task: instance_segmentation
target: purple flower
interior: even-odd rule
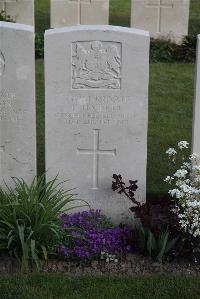
[[[63,240],[63,244],[60,248],[60,253],[69,258],[78,258],[82,260],[86,260],[101,255],[101,252],[106,252],[110,254],[121,255],[131,251],[131,247],[129,243],[130,237],[130,231],[127,226],[121,227],[114,227],[110,222],[107,217],[101,214],[100,210],[90,210],[88,211],[80,212],[70,215],[62,214],[61,218],[63,222],[63,228],[66,229],[66,235]]]

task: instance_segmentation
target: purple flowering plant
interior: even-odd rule
[[[113,226],[110,221],[106,216],[102,215],[100,210],[88,210],[90,211],[78,212],[70,215],[64,214],[60,215],[63,222],[64,234],[61,247],[60,245],[60,253],[66,258],[77,259],[81,261],[86,261],[94,259],[98,259],[101,257],[101,253],[104,252],[115,255],[116,256],[121,257],[130,251],[131,247],[129,243],[130,237],[130,230],[125,226]]]

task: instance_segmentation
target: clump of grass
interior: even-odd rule
[[[63,211],[67,212],[71,207],[66,208],[66,205],[75,200],[74,196],[71,192],[71,190],[65,191],[60,183],[57,182],[57,177],[45,183],[45,176],[43,175],[37,178],[35,177],[30,186],[22,179],[13,178],[14,188],[6,186],[6,189],[0,188],[0,249],[7,251],[10,255],[14,255],[20,262],[22,271],[27,271],[29,267],[29,263],[31,263],[39,269],[40,265],[39,260],[43,258],[46,262],[49,255],[53,254],[57,245],[62,237],[62,232],[60,215]]]

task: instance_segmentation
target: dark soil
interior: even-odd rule
[[[189,261],[181,260],[177,260],[160,264],[153,261],[150,258],[135,254],[129,254],[124,261],[106,263],[105,261],[93,261],[89,264],[78,264],[74,262],[59,260],[49,260],[48,264],[43,263],[42,268],[42,272],[54,272],[67,273],[76,275],[87,274],[93,274],[102,275],[106,274],[115,275],[146,275],[154,273],[170,273],[182,275],[200,275],[200,263],[190,263]],[[16,259],[9,257],[5,255],[0,255],[0,274],[14,274],[20,271],[20,266]]]

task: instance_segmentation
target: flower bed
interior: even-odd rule
[[[64,229],[66,229],[66,234],[63,239],[63,243],[60,248],[61,254],[66,258],[74,260],[74,259],[78,259],[82,261],[94,259],[103,259],[107,261],[113,261],[118,262],[118,258],[120,258],[127,253],[130,252],[131,248],[129,241],[131,233],[127,226],[118,226],[114,227],[106,217],[98,210],[91,210],[89,211],[79,212],[71,215],[63,214],[61,217],[63,224]]]

